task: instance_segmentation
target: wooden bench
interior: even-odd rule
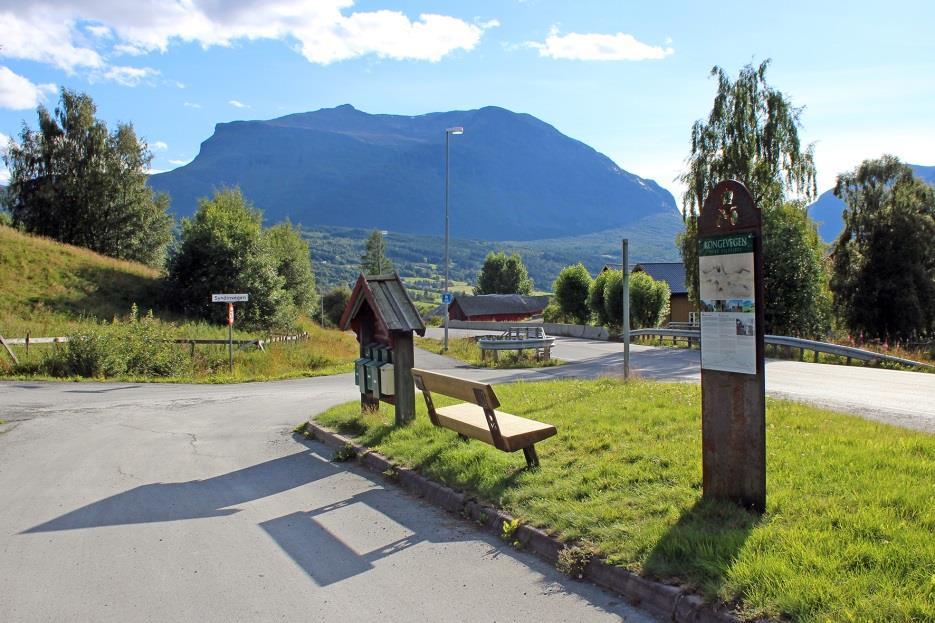
[[[554,426],[496,410],[500,403],[490,385],[414,368],[412,372],[416,387],[422,391],[430,418],[434,425],[452,430],[465,439],[472,438],[489,444],[504,452],[514,452],[522,448],[528,467],[537,467],[539,463],[534,444],[558,433]],[[432,392],[466,401],[462,403],[436,409],[432,399]]]

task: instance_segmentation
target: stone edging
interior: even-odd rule
[[[698,596],[680,588],[645,579],[627,570],[592,559],[584,569],[583,577],[624,597],[633,605],[678,623],[739,623],[739,619],[724,611],[715,610]],[[480,503],[475,499],[426,478],[414,470],[396,465],[387,458],[309,420],[306,426],[306,432],[333,450],[350,446],[354,448],[359,463],[374,472],[395,474],[392,479],[409,491],[423,498],[434,505],[478,522],[499,537],[503,523],[512,521],[513,517],[495,508]],[[521,523],[513,538],[521,544],[524,551],[529,551],[554,566],[565,544],[536,528]]]

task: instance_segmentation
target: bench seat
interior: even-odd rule
[[[494,443],[483,408],[472,403],[462,403],[436,409],[436,415],[439,425],[471,438],[493,445]],[[526,447],[557,434],[555,426],[547,424],[499,411],[494,411],[505,447],[505,451],[512,452]]]

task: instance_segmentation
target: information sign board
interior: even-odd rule
[[[446,305],[450,305],[453,299],[452,294],[447,292],[442,294],[442,304]]]
[[[221,293],[217,294],[212,294],[212,302],[219,303],[244,302],[248,302],[249,295],[245,293],[233,294],[224,294]]]
[[[699,290],[701,302],[701,365],[703,369],[749,374],[757,374],[757,346],[756,341],[754,235],[751,231],[703,238],[699,240]]]

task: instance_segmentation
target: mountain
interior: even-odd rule
[[[408,116],[369,114],[345,105],[263,121],[241,121],[218,124],[213,135],[202,143],[198,156],[186,166],[150,177],[152,188],[170,193],[174,211],[183,216],[192,214],[200,197],[210,196],[215,188],[237,184],[271,223],[287,218],[307,226],[339,226],[438,235],[443,231],[446,127],[463,126],[464,134],[450,137],[450,235],[485,240],[531,240],[579,235],[630,226],[642,219],[662,214],[679,215],[672,195],[654,182],[622,170],[611,159],[532,116],[496,107]]]
[[[842,214],[845,208],[844,202],[835,196],[832,189],[821,194],[816,201],[809,206],[809,214],[819,225],[819,234],[824,242],[833,242],[840,234],[844,227]],[[930,185],[935,186],[935,166],[910,165],[915,175]]]

